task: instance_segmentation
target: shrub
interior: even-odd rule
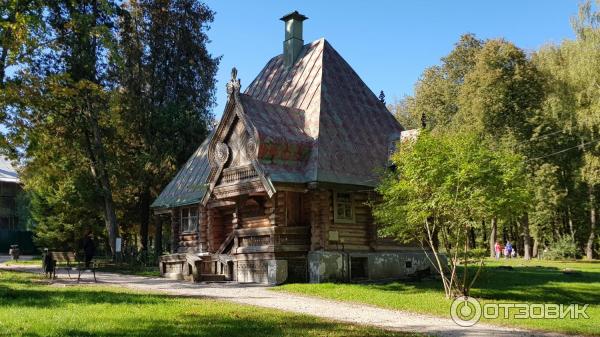
[[[564,235],[551,243],[548,250],[543,257],[550,260],[571,259],[575,259],[579,257],[580,253],[578,248],[573,238],[568,235]]]

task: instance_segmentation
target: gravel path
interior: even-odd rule
[[[450,318],[442,318],[393,310],[383,309],[365,305],[347,303],[302,296],[268,290],[267,286],[230,283],[192,283],[159,278],[152,278],[109,273],[97,273],[98,283],[104,285],[108,285],[147,291],[158,291],[180,296],[203,297],[225,300],[234,302],[316,316],[333,320],[373,326],[391,330],[425,333],[429,335],[454,337],[497,336],[520,336],[564,336],[559,334],[539,332],[480,324],[466,328],[458,326]],[[40,269],[30,266],[0,266],[0,268],[24,271],[39,272]],[[92,282],[90,273],[85,273],[82,277],[82,283]],[[58,275],[61,283],[75,283],[66,279],[66,275]]]

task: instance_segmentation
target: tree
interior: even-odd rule
[[[567,221],[571,237],[575,240],[582,242],[588,258],[593,256],[596,226],[596,185],[599,180],[597,139],[600,128],[600,89],[597,84],[600,79],[600,13],[594,12],[591,0],[580,5],[578,14],[571,22],[576,35],[575,40],[566,40],[559,45],[546,46],[535,54],[534,61],[548,79],[547,98],[544,103],[543,110],[547,120],[552,120],[567,133],[571,134],[570,143],[555,147],[551,153],[561,148],[569,150],[564,154],[559,154],[554,162],[560,167],[560,177],[567,193],[566,206]],[[584,204],[589,216],[573,220],[578,215],[573,213]],[[589,223],[588,229],[576,228],[577,223]],[[558,230],[555,239],[561,234]],[[579,193],[584,188],[586,193]],[[580,236],[576,237],[577,232]]]
[[[209,40],[206,33],[215,15],[205,4],[195,0],[173,1],[130,1],[128,9],[123,12],[120,26],[119,52],[115,71],[122,86],[118,97],[124,136],[130,150],[119,160],[128,166],[127,185],[134,194],[131,198],[139,211],[141,242],[141,250],[147,250],[150,203],[173,176],[176,169],[183,164],[207,135],[213,117],[209,110],[214,106],[215,79],[219,58],[212,57],[206,47]],[[155,135],[169,135],[159,138]]]
[[[103,215],[111,249],[114,254],[118,227],[112,192],[109,156],[106,152],[108,146],[107,141],[113,131],[109,106],[111,85],[108,81],[106,62],[113,44],[114,20],[117,8],[114,2],[107,0],[90,0],[76,2],[66,0],[44,3],[43,15],[48,31],[47,35],[53,37],[44,50],[44,55],[19,71],[16,80],[5,91],[3,110],[9,114],[7,122],[9,132],[8,137],[13,156],[20,156],[23,163],[36,167],[35,162],[44,158],[44,151],[56,154],[56,160],[74,161],[68,157],[79,155],[85,159],[79,162],[86,165],[96,186],[92,187],[102,197]],[[62,137],[56,142],[48,140],[51,136]],[[46,194],[37,194],[37,198],[53,196]],[[63,171],[66,176],[79,171]],[[80,189],[86,186],[77,185]]]
[[[392,159],[397,168],[394,172],[389,173],[377,190],[382,196],[382,201],[374,205],[374,216],[383,225],[382,234],[392,236],[403,242],[419,242],[426,253],[431,252],[433,264],[440,275],[447,297],[467,295],[478,274],[468,277],[469,247],[469,232],[481,226],[480,219],[526,209],[527,199],[523,157],[506,149],[492,149],[475,133],[430,133],[424,130],[415,141],[402,143]],[[440,242],[451,266],[448,271],[436,243],[435,233],[440,233]],[[463,265],[462,276],[457,272],[460,261]]]
[[[420,125],[421,116],[424,112],[427,116],[427,123],[429,128],[449,126],[459,109],[458,102],[459,90],[467,75],[475,65],[475,58],[483,43],[472,34],[466,34],[461,37],[449,54],[441,60],[441,65],[426,68],[415,86],[415,93],[413,97],[408,97],[401,101],[401,107],[402,115],[410,116],[410,120],[415,121],[416,126]]]
[[[21,1],[5,1],[0,7],[0,89],[4,85],[6,78],[6,72],[9,67],[19,66],[33,55],[41,42],[43,38],[42,34],[44,30],[43,11],[42,1],[36,0],[23,0]]]

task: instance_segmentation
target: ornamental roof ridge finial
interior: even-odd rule
[[[228,95],[232,95],[233,93],[236,97],[239,95],[241,86],[241,82],[239,78],[237,78],[237,70],[234,66],[231,71],[231,78],[229,82],[228,82],[226,86]]]

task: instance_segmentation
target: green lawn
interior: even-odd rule
[[[97,269],[97,271],[116,273],[141,276],[152,277],[159,277],[160,273],[157,266],[151,266],[147,267],[139,266],[133,266],[125,264],[116,264],[102,260],[100,265]],[[41,267],[42,261],[40,257],[29,260],[20,260],[16,261],[10,260],[4,263],[8,266],[23,265],[37,265]]]
[[[555,262],[534,260],[533,261],[515,260],[488,261],[471,295],[477,298],[484,303],[549,303],[568,304],[573,303],[590,304],[587,313],[591,319],[537,319],[533,320],[501,319],[494,320],[489,323],[577,334],[596,335],[600,334],[600,262]],[[289,284],[272,289],[276,291],[285,291],[345,301],[358,302],[382,307],[436,315],[450,318],[449,314],[451,302],[444,297],[440,281],[429,280],[418,282],[396,282],[382,285],[372,284],[368,285],[354,284]],[[568,275],[561,271],[566,268],[577,270],[579,273]],[[501,267],[510,265],[511,269]]]
[[[14,265],[40,265],[41,267],[42,262],[41,257],[35,257],[30,260],[25,260],[21,259],[16,261],[12,260],[9,260],[4,263],[9,266]]]
[[[0,336],[22,337],[51,336],[111,336],[115,337],[142,336],[146,337],[161,336],[297,336],[415,336],[352,325],[326,321],[308,316],[286,313],[214,300],[183,298],[164,295],[129,291],[94,285],[51,285],[38,275],[0,271]]]

